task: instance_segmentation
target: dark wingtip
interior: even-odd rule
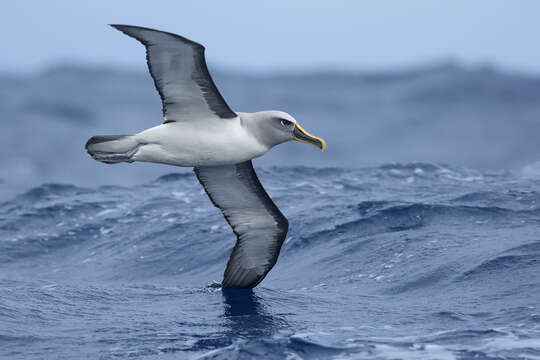
[[[118,29],[124,27],[135,27],[137,26],[122,24],[107,24],[110,26],[116,29]]]
[[[108,24],[108,25],[117,30],[120,30],[121,32],[121,28],[127,25],[115,24]]]
[[[127,35],[131,35],[129,34],[128,33],[128,29],[131,28],[139,28],[136,26],[120,24],[109,24],[111,27]]]
[[[138,26],[121,24],[110,24],[108,25],[119,31],[131,37],[138,39],[139,38],[135,36],[131,30],[143,30],[158,31],[153,29]]]
[[[205,50],[204,46],[201,44],[192,40],[171,32],[163,31],[147,27],[133,25],[117,24],[107,24],[110,26],[122,32],[127,35],[136,39],[146,45],[146,41],[143,38],[129,31],[131,30],[136,30],[149,31],[156,32],[169,35],[179,39],[184,42],[188,43],[192,46],[199,47],[203,51]]]

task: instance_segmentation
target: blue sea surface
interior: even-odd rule
[[[118,358],[169,359],[540,359],[540,177],[505,171],[482,171],[430,163],[405,163],[359,168],[261,167],[254,163],[262,183],[290,221],[290,230],[275,268],[254,291],[221,291],[219,283],[235,238],[220,212],[213,207],[192,173],[170,174],[140,185],[87,186],[54,183],[41,185],[0,204],[0,359],[114,359]]]
[[[307,131],[326,140],[329,148],[322,154],[311,147],[292,142],[281,144],[257,160],[259,166],[292,166],[364,168],[391,162],[406,163],[414,162],[443,163],[485,171],[504,169],[517,171],[530,166],[540,168],[540,75],[508,73],[487,65],[474,67],[449,62],[408,69],[373,72],[330,72],[251,75],[210,69],[222,94],[231,108],[236,111],[282,110],[291,114]],[[65,65],[52,67],[41,72],[24,76],[0,73],[0,202],[44,183],[68,183],[86,187],[106,184],[132,186],[150,181],[172,170],[158,164],[105,166],[92,161],[82,147],[91,136],[111,134],[134,134],[163,122],[160,98],[148,73]]]

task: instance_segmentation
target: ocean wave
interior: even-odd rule
[[[500,274],[507,276],[514,271],[518,271],[525,274],[534,271],[540,270],[540,241],[535,242],[522,245],[506,250],[494,257],[484,261],[473,268],[464,272],[460,278],[461,282],[464,279],[472,279],[486,277],[496,278]]]
[[[537,338],[540,285],[539,198],[540,186],[536,181],[507,173],[490,174],[432,164],[410,163],[360,169],[324,169],[281,167],[257,169],[262,183],[289,220],[290,229],[275,267],[256,290],[233,294],[220,291],[219,283],[236,238],[218,210],[211,204],[192,173],[170,174],[140,185],[82,187],[66,184],[45,184],[0,204],[0,357],[29,358],[54,354],[67,359],[75,353],[90,357],[156,357],[249,358],[255,356],[270,358],[442,358],[497,357],[516,358],[512,352],[534,356],[536,349],[528,339]],[[19,352],[23,343],[30,353]],[[507,345],[494,346],[498,338]]]
[[[404,203],[398,204],[394,202],[380,201],[359,202],[355,207],[358,211],[360,217],[351,221],[337,224],[329,228],[301,235],[292,243],[290,247],[303,247],[307,245],[317,243],[320,239],[324,240],[333,235],[341,235],[341,241],[348,239],[357,239],[384,233],[401,232],[416,230],[431,224],[438,224],[459,221],[478,224],[478,222],[495,221],[499,218],[511,215],[516,211],[494,206],[472,206],[414,203],[410,204]],[[539,210],[536,208],[522,212],[536,214]]]
[[[92,190],[87,189],[75,186],[76,185],[66,184],[51,183],[49,184],[45,184],[38,187],[32,189],[19,196],[15,201],[19,200],[26,201],[38,201],[47,199],[51,199],[55,197],[70,196],[83,194],[92,192]]]

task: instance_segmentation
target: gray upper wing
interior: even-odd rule
[[[252,288],[261,282],[276,262],[283,242],[288,231],[288,221],[273,202],[260,183],[250,160],[242,163],[231,165],[193,168],[197,177],[215,206],[219,208],[236,235],[237,241],[229,259],[222,284],[222,288]]]
[[[146,47],[147,61],[148,67],[156,88],[161,98],[163,107],[163,114],[167,122],[195,120],[199,118],[217,117],[226,119],[236,117],[235,113],[231,110],[217,89],[208,71],[204,54],[205,49],[202,45],[175,34],[164,32],[142,27],[123,25],[110,25],[126,34],[138,40]]]

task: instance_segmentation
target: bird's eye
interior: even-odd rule
[[[281,123],[283,127],[288,127],[292,126],[293,123],[290,121],[283,119],[282,118]]]

